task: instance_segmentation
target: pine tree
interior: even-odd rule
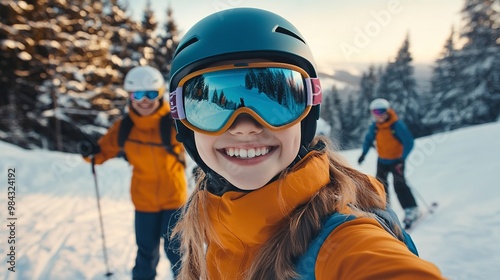
[[[118,0],[93,1],[89,0],[28,0],[26,1],[0,1],[0,86],[6,94],[0,94],[0,139],[15,143],[26,148],[39,147],[75,152],[78,131],[82,129],[98,138],[123,113],[128,95],[123,89],[123,79],[128,70],[140,64],[150,64],[154,67],[160,40],[155,31],[157,23],[149,3],[141,25],[126,14],[127,7]],[[164,42],[168,50],[163,54],[172,55],[177,45],[177,30],[172,18],[169,18],[169,27],[172,32]],[[171,58],[160,65],[166,69],[170,69]]]
[[[454,38],[455,34],[453,28],[451,33],[445,44],[444,48],[439,58],[436,60],[431,79],[431,86],[430,93],[427,100],[424,104],[424,108],[427,108],[426,115],[423,120],[424,125],[428,133],[436,132],[451,129],[460,122],[460,113],[462,109],[462,105],[460,105],[460,99],[465,93],[463,89],[463,84],[464,79],[461,75],[458,54],[455,48]]]
[[[155,51],[155,57],[154,62],[157,66],[160,71],[164,76],[165,80],[168,81],[170,77],[170,68],[172,60],[174,53],[177,48],[179,41],[179,33],[177,25],[173,17],[173,9],[169,6],[166,12],[166,21],[163,27],[163,33],[160,33],[159,38],[159,44]]]
[[[342,112],[343,108],[339,97],[339,93],[335,85],[331,87],[331,91],[329,94],[325,94],[321,106],[320,115],[331,127],[330,136],[334,143],[341,147],[343,146],[344,140],[342,136],[342,130],[343,118]]]
[[[119,0],[106,0],[104,3],[105,7],[103,15],[103,20],[112,34],[110,39],[111,45],[109,52],[111,59],[112,68],[117,70],[120,74],[116,78],[115,84],[118,84],[122,82],[124,77],[124,73],[128,72],[133,67],[139,65],[139,61],[142,57],[141,48],[140,46],[141,42],[139,34],[140,32],[140,28],[139,24],[131,19],[127,14],[127,7],[121,4]]]
[[[371,101],[376,98],[377,81],[377,77],[375,72],[375,68],[372,64],[369,68],[367,73],[363,73],[360,82],[360,99],[362,102],[363,108],[365,108],[367,112],[367,115],[369,115],[368,108]]]
[[[371,124],[372,120],[370,112],[369,107],[370,102],[376,98],[376,92],[378,85],[378,79],[376,71],[375,66],[371,65],[368,70],[368,72],[363,73],[360,82],[360,86],[358,103],[357,107],[360,111],[358,118],[360,121],[359,129],[355,132],[355,134],[363,134],[367,127]]]
[[[33,40],[22,35],[29,29],[26,19],[34,9],[34,5],[28,5],[21,7],[10,1],[0,1],[0,88],[3,89],[3,94],[0,94],[0,133],[4,135],[4,139],[24,147],[28,147],[28,143],[23,138],[23,130],[26,130],[28,126],[25,121],[25,116],[22,103],[23,99],[29,99],[30,96],[25,96],[24,93],[33,92],[32,88],[23,80],[30,75],[30,62],[32,57],[30,53],[32,48]]]
[[[431,108],[424,120],[431,130],[435,132],[497,120],[500,116],[500,51],[498,43],[499,32],[498,21],[498,12],[494,9],[494,0],[466,0],[462,11],[464,18],[464,26],[460,33],[460,37],[465,41],[462,49],[454,49],[453,34],[447,41],[442,55],[436,62],[433,74],[430,94]]]
[[[142,58],[140,61],[140,65],[150,65],[156,68],[159,66],[153,63],[154,61],[155,52],[154,50],[158,48],[158,39],[159,39],[155,33],[158,25],[154,12],[151,7],[151,2],[152,1],[148,0],[144,11],[143,18],[141,24],[141,34],[140,32],[141,40],[140,46],[142,49]]]
[[[500,30],[498,25],[499,13],[495,8],[498,9],[498,1],[492,0],[466,0],[465,6],[462,11],[464,18],[465,25],[461,33],[461,37],[465,39],[465,43],[459,55],[464,80],[462,86],[466,95],[461,98],[462,110],[462,123],[466,125],[493,121],[499,118],[500,114],[500,50],[498,40],[500,34]]]
[[[344,104],[345,108],[344,112],[347,112],[341,117],[342,122],[343,132],[343,139],[342,144],[345,149],[349,149],[357,147],[360,142],[361,137],[359,131],[360,125],[359,127],[360,121],[359,117],[360,115],[360,110],[357,106],[358,100],[354,95],[349,95],[346,103]]]
[[[59,27],[46,24],[51,20],[55,20],[52,16],[53,10],[49,9],[54,1],[2,1],[0,5],[2,24],[0,30],[0,34],[2,38],[1,67],[1,86],[6,89],[7,95],[10,125],[6,127],[7,131],[11,130],[16,135],[13,139],[9,137],[2,138],[7,141],[11,141],[23,147],[43,146],[46,141],[38,136],[38,132],[48,134],[48,126],[40,123],[47,122],[46,118],[41,116],[42,109],[39,100],[39,91],[46,89],[46,82],[54,71],[52,65],[55,65],[55,57],[61,53],[60,44],[55,39],[60,31]]]
[[[380,83],[377,92],[377,97],[386,98],[391,104],[391,106],[402,120],[407,124],[409,128],[415,136],[420,136],[422,132],[420,104],[420,97],[417,90],[413,67],[411,63],[413,59],[409,50],[410,45],[409,40],[409,36],[407,36],[404,41],[402,46],[399,50],[394,62],[389,62],[385,70],[380,79]]]
[[[116,93],[107,86],[113,82],[117,72],[112,69],[108,48],[110,44],[111,32],[106,28],[102,19],[103,15],[103,5],[100,1],[82,0],[74,0],[66,2],[51,1],[47,10],[42,12],[47,19],[49,24],[40,25],[47,31],[42,30],[46,34],[40,44],[41,56],[36,59],[47,66],[47,79],[43,81],[45,88],[38,97],[44,107],[42,115],[49,117],[50,125],[40,124],[53,133],[55,139],[47,138],[50,142],[54,141],[54,146],[50,147],[58,150],[75,151],[76,143],[72,141],[71,137],[77,129],[75,125],[97,122],[97,125],[107,125],[120,114],[116,107],[124,102],[116,97]],[[99,113],[104,111],[109,111],[103,116],[111,118],[107,120]],[[63,146],[62,142],[69,144]],[[51,29],[57,30],[53,33]]]

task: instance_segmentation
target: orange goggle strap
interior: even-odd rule
[[[194,131],[211,135],[219,135],[224,133],[232,124],[239,114],[248,114],[264,126],[274,131],[286,129],[296,124],[305,118],[311,109],[311,106],[319,105],[322,100],[322,89],[318,78],[310,78],[308,74],[302,69],[294,65],[282,63],[266,63],[250,63],[242,66],[233,64],[209,68],[193,72],[182,79],[181,80],[176,90],[170,93],[170,104],[172,116],[173,118],[181,121],[185,126]],[[290,123],[279,127],[273,126],[269,124],[250,108],[246,107],[239,108],[234,112],[226,123],[219,131],[213,132],[203,130],[193,125],[187,121],[185,111],[183,99],[183,84],[192,78],[203,74],[222,70],[248,68],[267,68],[283,68],[299,72],[305,78],[307,97],[307,105],[305,110],[297,119]]]

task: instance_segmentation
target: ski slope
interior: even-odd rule
[[[0,141],[0,187],[0,219],[3,224],[0,228],[0,279],[54,280],[63,279],[105,279],[106,266],[104,261],[94,181],[89,164],[85,162],[77,155],[39,150],[28,151]],[[434,201],[439,202],[439,208],[416,228],[412,234],[422,257],[435,263],[449,279],[497,279],[500,271],[500,123],[492,123],[462,129],[418,139],[416,145],[407,162],[407,177],[422,208]],[[136,248],[133,224],[133,209],[129,195],[130,167],[122,159],[113,159],[96,168],[110,270],[113,274],[112,279],[130,279],[130,272],[134,262]],[[364,164],[359,167],[356,162],[361,150],[343,151],[346,158],[356,167],[370,174],[375,174],[376,153],[372,150],[368,154]],[[158,279],[172,279],[167,258],[163,254],[158,269]],[[8,168],[15,168],[16,193],[13,199],[8,199]],[[9,270],[12,253],[8,242],[15,238],[15,273]],[[13,200],[15,205],[14,215],[8,216],[8,203]],[[397,201],[393,199],[392,205],[401,216],[402,211]],[[13,221],[15,225],[13,232],[9,227]]]

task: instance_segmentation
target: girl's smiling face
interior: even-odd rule
[[[194,132],[195,141],[198,152],[201,158],[210,168],[223,177],[236,187],[243,190],[253,190],[261,188],[275,176],[288,167],[298,154],[301,138],[301,122],[285,130],[274,132],[264,127],[250,116],[245,114],[238,116],[231,126],[224,134],[217,136],[212,136]]]

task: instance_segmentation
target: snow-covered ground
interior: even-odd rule
[[[0,219],[3,224],[0,228],[0,279],[44,279],[105,279],[105,267],[93,177],[89,166],[77,155],[43,151],[27,151],[0,141],[0,174],[1,178],[0,207]],[[493,123],[463,129],[419,139],[407,163],[408,177],[422,208],[434,201],[440,203],[437,212],[421,223],[412,234],[422,258],[433,261],[449,279],[497,279],[500,272],[500,123]],[[110,270],[113,274],[112,279],[130,279],[130,271],[133,265],[136,249],[133,226],[133,209],[129,196],[130,167],[121,159],[114,159],[97,168],[97,175]],[[375,174],[376,153],[372,150],[361,167],[356,162],[360,150],[342,152],[352,164],[370,174]],[[158,279],[171,279],[168,260],[163,255],[158,268]],[[15,169],[15,198],[9,200],[8,179],[9,169]],[[9,201],[15,208],[12,216],[7,216]],[[397,201],[393,200],[394,209],[401,215],[401,209]],[[14,263],[8,262],[15,257],[15,273],[8,270]]]

